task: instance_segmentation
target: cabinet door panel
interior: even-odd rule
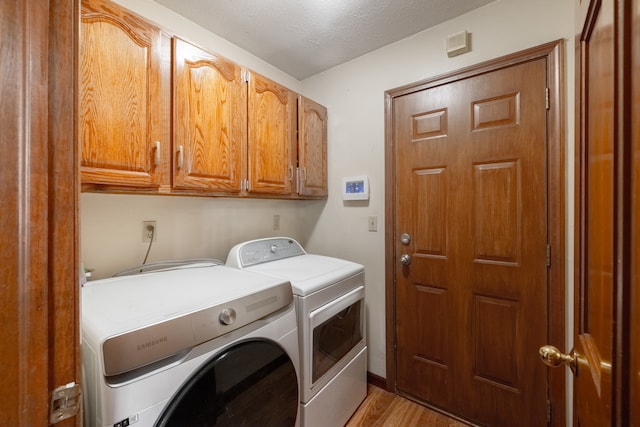
[[[231,192],[239,192],[242,173],[243,148],[246,144],[246,85],[242,77],[242,71],[239,66],[225,59],[205,51],[174,37],[174,151],[178,157],[174,163],[174,187],[183,188],[198,188]]]
[[[287,89],[257,74],[252,74],[249,81],[248,120],[248,168],[249,192],[266,194],[287,195],[292,194],[295,151],[296,112],[297,105],[295,94]]]
[[[299,100],[299,128],[298,157],[300,178],[299,183],[299,194],[303,196],[326,197],[328,193],[327,186],[327,108],[301,96]]]
[[[112,3],[98,0],[83,1],[80,52],[80,77],[81,165],[82,183],[109,184],[141,187],[168,184],[169,176],[166,165],[169,149],[169,130],[168,115],[170,70],[168,66],[169,38],[158,29]]]

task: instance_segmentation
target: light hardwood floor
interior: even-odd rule
[[[375,426],[396,427],[468,427],[468,425],[439,413],[406,399],[369,384],[367,397],[349,421],[345,427],[371,427]]]

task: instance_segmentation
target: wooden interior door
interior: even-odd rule
[[[247,88],[241,67],[226,59],[208,52],[178,38],[173,37],[174,103],[174,150],[176,158],[174,162],[174,188],[192,188],[237,193],[241,191],[247,130]]]
[[[547,108],[545,100],[548,79],[546,58],[513,61],[493,69],[444,78],[442,83],[432,82],[425,88],[415,88],[393,99],[393,133],[395,152],[394,254],[395,258],[396,382],[398,391],[458,416],[483,424],[504,425],[545,425],[548,421],[548,376],[536,357],[538,348],[548,337],[548,290],[547,286],[549,245],[547,219]]]
[[[580,196],[579,240],[578,255],[579,264],[576,313],[575,350],[579,357],[579,373],[575,380],[575,407],[577,424],[581,426],[593,426],[612,425],[612,385],[614,299],[614,235],[615,231],[614,208],[615,180],[614,149],[614,49],[615,41],[613,24],[614,14],[613,0],[584,2],[585,9],[580,9],[578,18],[582,18],[582,24],[579,51],[579,107],[580,126],[579,131],[581,172],[579,192]]]
[[[2,239],[0,254],[0,324],[2,373],[0,377],[0,424],[8,426],[49,426],[50,398],[54,388],[73,382],[80,383],[78,254],[77,247],[78,148],[76,144],[76,49],[79,2],[66,0],[3,0],[0,4],[0,44],[2,55],[0,71],[0,118],[2,125],[0,140],[0,235]],[[74,416],[56,425],[63,426],[81,425],[81,416]]]
[[[638,49],[638,2],[619,2],[612,0],[578,0],[577,5],[577,91],[578,157],[577,197],[576,291],[575,351],[573,358],[576,368],[574,401],[576,426],[618,426],[639,425],[637,409],[639,368],[638,359],[638,281],[637,276],[638,246],[638,158],[638,107],[640,103]]]
[[[631,231],[629,235],[631,239],[631,296],[630,301],[631,324],[629,334],[631,338],[630,357],[631,364],[629,377],[631,378],[629,401],[630,416],[630,426],[640,427],[640,405],[630,403],[633,402],[640,402],[640,196],[640,144],[640,1],[632,2],[631,19],[631,53],[630,64],[632,72],[631,77],[631,141],[632,177],[631,192],[632,196],[631,205]]]

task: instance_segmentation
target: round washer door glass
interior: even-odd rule
[[[255,340],[235,345],[210,359],[197,371],[193,374],[171,400],[156,423],[156,427],[185,426],[295,426],[298,407],[298,384],[294,365],[284,350],[277,344],[271,341]]]

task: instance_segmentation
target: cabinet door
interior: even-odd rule
[[[91,0],[82,2],[80,52],[80,85],[81,177],[83,183],[104,184],[114,184],[119,186],[154,187],[169,183],[168,161],[170,137],[169,109],[170,95],[170,39],[157,28],[113,3],[100,0]]]
[[[295,150],[296,114],[297,105],[296,94],[272,81],[256,74],[251,74],[249,81],[248,106],[248,169],[249,193],[284,195],[291,195],[295,190],[292,185],[295,165],[294,160],[296,155]]]
[[[327,108],[304,97],[300,96],[299,101],[298,155],[299,177],[299,194],[303,196],[326,197],[328,193],[327,186]]]
[[[196,47],[182,40],[174,38],[174,187],[181,188],[197,188],[229,192],[239,192],[241,188],[243,150],[246,145],[247,86],[242,76],[242,69],[230,61]]]

